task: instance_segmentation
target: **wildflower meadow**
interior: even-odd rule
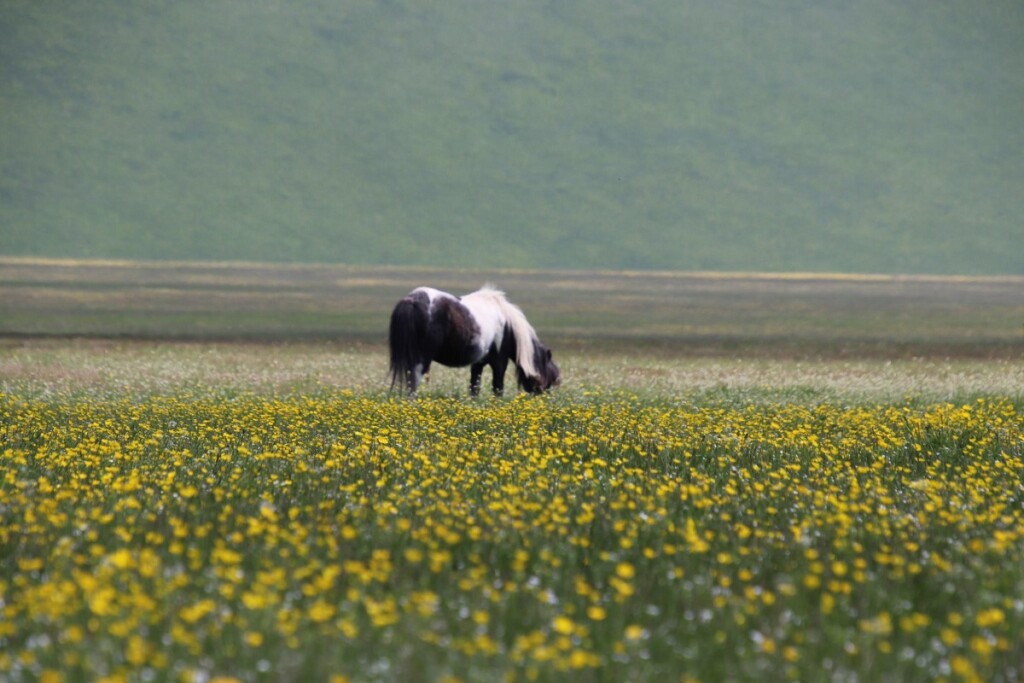
[[[173,391],[56,393],[11,388],[0,393],[0,681],[726,681],[1016,681],[1024,677],[1024,419],[1019,398],[884,401],[754,400],[718,394],[701,397],[569,386],[548,396],[477,400],[427,392],[414,402],[378,392],[325,387],[299,391]]]

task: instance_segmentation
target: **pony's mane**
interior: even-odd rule
[[[494,302],[503,313],[516,341],[516,363],[525,374],[532,378],[539,378],[539,374],[534,362],[536,332],[519,307],[508,301],[504,292],[487,283],[476,293]]]

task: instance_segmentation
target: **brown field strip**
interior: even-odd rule
[[[432,268],[303,264],[108,261],[0,258],[0,337],[66,337],[265,341],[326,340],[382,344],[393,302],[415,286],[430,285],[461,294],[492,281],[522,307],[543,338],[586,350],[635,350],[706,355],[1023,357],[1024,351],[1024,277],[895,276],[816,273],[695,273],[616,271],[447,270]]]

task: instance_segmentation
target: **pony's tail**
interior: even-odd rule
[[[396,304],[391,316],[389,328],[389,338],[391,391],[400,380],[406,386],[415,389],[411,384],[414,370],[419,360],[419,342],[425,336],[428,323],[428,313],[423,304],[407,296]]]
[[[503,292],[487,287],[492,290],[495,296],[495,300],[500,308],[511,330],[516,342],[516,364],[526,376],[535,379],[540,378],[535,363],[536,332],[519,307],[508,301]]]

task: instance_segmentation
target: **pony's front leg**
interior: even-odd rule
[[[473,398],[478,396],[481,388],[482,372],[485,365],[483,362],[471,364],[470,388],[470,394]]]
[[[494,395],[499,397],[503,395],[504,387],[504,380],[509,360],[506,358],[500,358],[491,363],[492,375],[492,387]]]

